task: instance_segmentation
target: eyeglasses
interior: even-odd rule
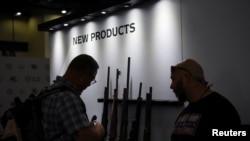
[[[90,85],[92,85],[98,82],[96,80],[92,80],[90,83]]]
[[[90,72],[88,73],[90,77],[92,80],[90,83],[90,85],[92,85],[98,82],[95,80],[95,75],[92,73]]]

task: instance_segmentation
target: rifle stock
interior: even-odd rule
[[[130,132],[129,138],[128,141],[138,141],[139,133],[140,118],[141,114],[141,108],[142,100],[141,95],[142,83],[140,83],[139,90],[139,94],[137,99],[136,112],[135,118],[132,122],[132,126]]]
[[[118,80],[120,73],[120,72],[117,68],[116,75],[116,88],[114,89],[113,102],[112,106],[111,121],[110,128],[109,141],[115,141],[117,134],[117,114],[118,98]]]
[[[120,135],[119,141],[126,141],[127,136],[127,132],[128,116],[128,93],[127,88],[124,88],[123,95],[122,110],[121,120]]]
[[[150,92],[146,94],[146,100],[145,115],[145,125],[144,132],[143,141],[151,141],[151,111],[152,95],[152,87],[150,87]]]

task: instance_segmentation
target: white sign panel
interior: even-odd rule
[[[129,99],[136,99],[138,95],[139,83],[143,82],[142,91],[142,97],[145,99],[146,92],[149,92],[149,87],[153,87],[153,93],[152,98],[158,100],[176,100],[176,98],[170,87],[170,66],[175,64],[181,60],[181,22],[179,1],[171,0],[164,0],[160,1],[148,3],[122,11],[78,25],[66,30],[57,31],[50,34],[51,52],[51,81],[56,78],[57,75],[63,75],[70,61],[76,56],[83,53],[89,54],[95,58],[99,64],[100,68],[96,77],[97,83],[83,92],[82,99],[89,99],[85,101],[86,105],[92,108],[96,107],[96,102],[98,98],[103,98],[104,88],[106,86],[107,78],[107,69],[110,65],[111,93],[115,87],[116,69],[120,69],[121,73],[119,79],[119,98],[122,98],[122,90],[126,87],[127,67],[128,57],[131,57],[130,72],[130,88]],[[90,116],[94,114],[89,111]]]

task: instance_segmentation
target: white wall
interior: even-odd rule
[[[101,120],[103,103],[97,103],[97,98],[103,98],[104,87],[106,86],[107,76],[107,67],[110,66],[111,70],[110,78],[111,80],[111,91],[112,93],[115,86],[115,74],[117,68],[121,70],[121,75],[119,79],[119,98],[122,99],[122,92],[126,85],[127,65],[128,57],[131,57],[130,79],[131,91],[129,95],[129,99],[136,99],[138,95],[139,83],[143,82],[142,91],[142,97],[145,99],[146,92],[149,92],[149,87],[153,86],[153,100],[167,100],[176,101],[176,97],[170,89],[170,66],[181,60],[181,38],[180,5],[178,0],[162,0],[155,2],[149,2],[145,4],[118,12],[104,17],[75,26],[67,30],[58,31],[50,34],[51,52],[51,81],[55,79],[56,75],[62,75],[72,58],[82,53],[86,53],[92,55],[99,63],[100,67],[96,79],[98,82],[83,92],[82,97],[86,104],[89,117],[95,114],[98,116],[98,120]],[[168,139],[171,131],[174,120],[181,108],[177,111],[172,109],[154,108],[153,110],[152,125],[158,125],[153,127],[152,139]],[[91,34],[103,31],[131,23],[136,28],[134,32],[127,32],[122,35],[112,36],[108,38],[101,39],[91,38]],[[88,36],[88,41],[84,42],[82,40],[76,44],[73,40],[80,36]],[[165,130],[166,134],[159,135],[163,127]],[[169,120],[167,122],[162,123],[162,120],[158,120],[159,118]],[[129,123],[131,123],[134,116],[129,119]],[[166,118],[161,114],[166,112]],[[128,31],[134,30],[132,28],[128,28]],[[144,127],[144,123],[142,120],[142,127]],[[122,32],[126,32],[124,28]],[[113,96],[111,92],[109,96]]]

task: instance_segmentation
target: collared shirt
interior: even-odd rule
[[[63,89],[59,92],[51,95],[42,100],[42,114],[43,112],[42,122],[44,127],[45,139],[48,141],[73,141],[73,135],[82,129],[91,126],[88,117],[86,113],[86,109],[85,105],[80,96],[81,92],[74,86],[69,82],[65,80],[62,77],[58,76],[57,77],[53,84],[49,86],[49,89],[57,88],[58,87]]]

